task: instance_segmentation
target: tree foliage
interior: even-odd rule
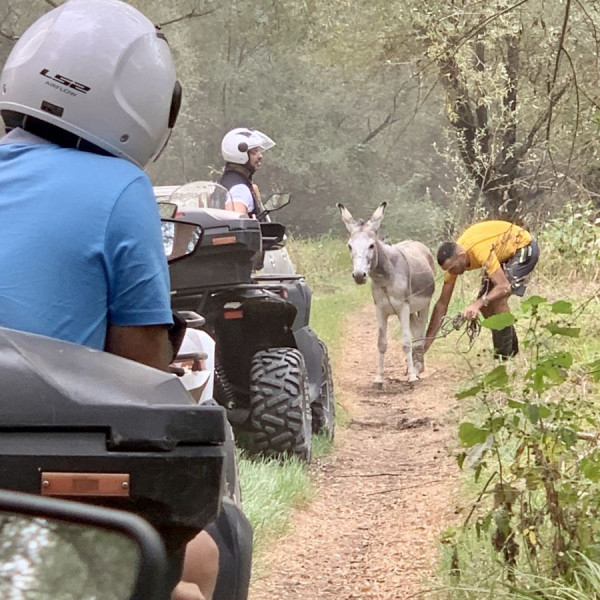
[[[346,0],[255,0],[135,0],[131,1],[164,30],[173,49],[185,96],[181,116],[166,154],[149,171],[158,185],[214,177],[222,165],[219,149],[221,136],[233,126],[245,125],[266,131],[277,142],[256,178],[266,196],[275,191],[291,191],[295,200],[280,218],[294,222],[301,233],[316,233],[339,227],[334,205],[338,200],[357,210],[370,210],[383,200],[389,201],[393,237],[418,237],[429,243],[475,217],[492,214],[534,222],[568,198],[594,198],[599,190],[596,161],[598,62],[598,3],[578,0]],[[54,0],[8,0],[0,10],[0,57],[4,57],[18,36],[34,18],[55,5]]]

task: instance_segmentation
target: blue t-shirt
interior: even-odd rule
[[[159,213],[149,178],[143,171],[128,161],[60,147],[15,129],[0,141],[0,326],[37,333],[103,350],[108,325],[134,326],[172,323],[168,270],[163,247]]]

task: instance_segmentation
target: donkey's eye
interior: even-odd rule
[[[352,248],[351,244],[348,244],[347,246],[350,251],[352,251]]]
[[[375,245],[376,244],[372,243],[369,245],[369,249],[371,250],[374,249]]]

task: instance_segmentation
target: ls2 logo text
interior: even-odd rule
[[[70,79],[60,74],[56,74],[50,77],[48,69],[44,69],[39,73],[48,79],[53,81],[65,87],[65,88],[69,88],[77,92],[86,93],[92,89],[86,85],[76,81]]]

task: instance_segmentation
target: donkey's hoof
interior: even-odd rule
[[[410,384],[414,384],[418,382],[419,381],[419,377],[416,375],[412,375],[408,377],[408,383]]]
[[[382,390],[383,386],[383,382],[374,382],[373,385],[373,389],[380,390]]]

